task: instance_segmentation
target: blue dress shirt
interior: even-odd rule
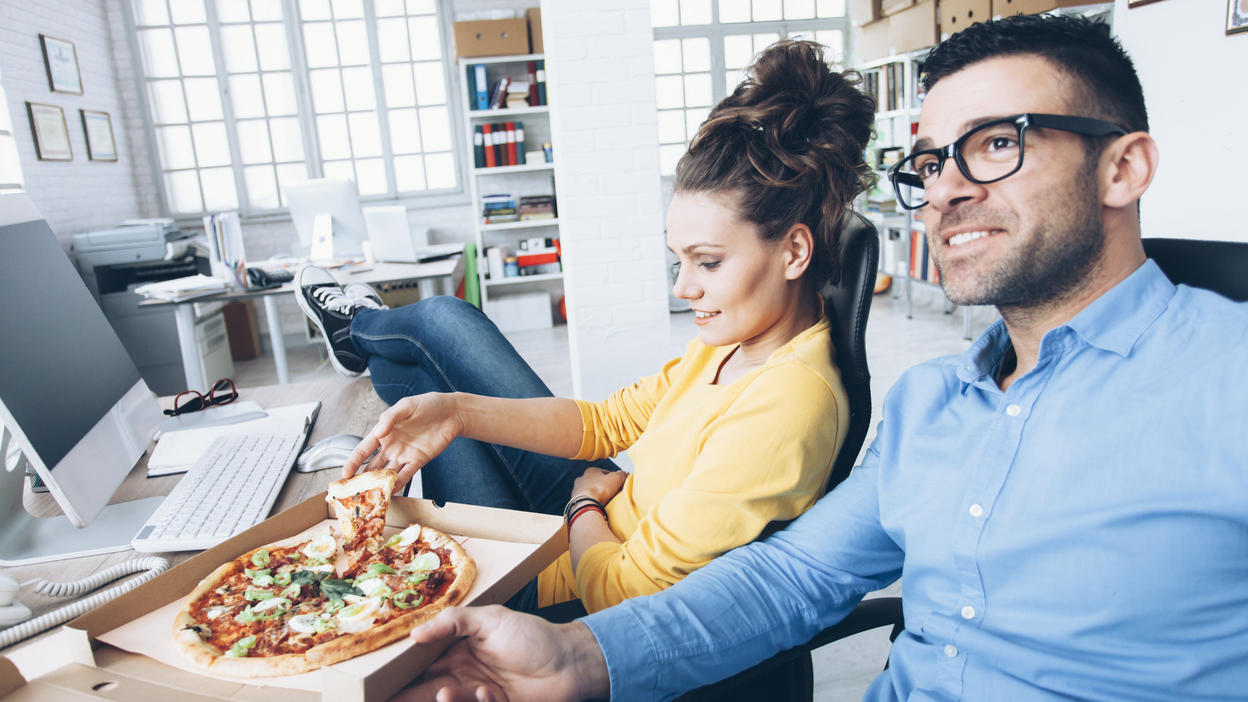
[[[1151,260],[1068,322],[1043,336],[1037,365],[1002,392],[993,375],[1009,345],[1006,328],[998,322],[961,355],[931,361],[907,371],[886,397],[877,437],[849,479],[773,538],[731,551],[663,593],[626,602],[584,619],[605,651],[614,700],[661,699],[726,676],[805,640],[844,617],[864,595],[902,577],[906,629],[892,647],[889,668],[872,684],[868,700],[1223,700],[1248,696],[1248,307],[1199,289],[1172,285]]]

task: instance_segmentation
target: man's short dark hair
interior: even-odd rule
[[[1108,24],[1075,16],[1015,15],[994,21],[975,24],[953,35],[930,52],[924,64],[924,85],[929,90],[941,79],[982,60],[1006,56],[1033,55],[1047,60],[1074,78],[1081,87],[1074,96],[1078,103],[1088,105],[1094,113],[1081,115],[1113,121],[1132,131],[1148,131],[1148,121],[1142,88],[1132,62],[1118,41],[1111,36]]]

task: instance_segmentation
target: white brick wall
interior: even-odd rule
[[[541,4],[559,204],[575,395],[595,400],[658,369],[668,353],[667,287],[658,171],[657,122],[653,74],[653,42],[648,0],[546,0]]]
[[[73,234],[115,224],[122,219],[155,214],[141,205],[131,145],[137,114],[130,108],[128,97],[121,92],[112,42],[111,13],[104,0],[49,0],[38,2],[1,1],[0,6],[0,71],[28,193],[65,247]],[[68,162],[38,161],[26,108],[27,101],[59,106],[64,110],[74,159]],[[84,89],[82,96],[50,92],[38,37],[42,33],[75,43]],[[117,162],[89,162],[79,109],[107,111],[111,116],[118,153]]]

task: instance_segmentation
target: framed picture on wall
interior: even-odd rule
[[[1227,23],[1226,32],[1228,35],[1242,32],[1248,32],[1248,0],[1228,0]]]
[[[117,161],[116,147],[109,112],[80,109],[81,116],[87,148],[88,159],[94,161]]]
[[[40,34],[40,38],[50,89],[54,92],[82,95],[84,91],[75,47],[72,42]]]
[[[63,109],[57,106],[28,102],[26,104],[36,148],[36,152],[38,160],[72,161],[72,150]]]

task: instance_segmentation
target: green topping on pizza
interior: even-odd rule
[[[224,655],[231,657],[246,657],[251,649],[256,643],[256,636],[252,635],[238,639]]]

